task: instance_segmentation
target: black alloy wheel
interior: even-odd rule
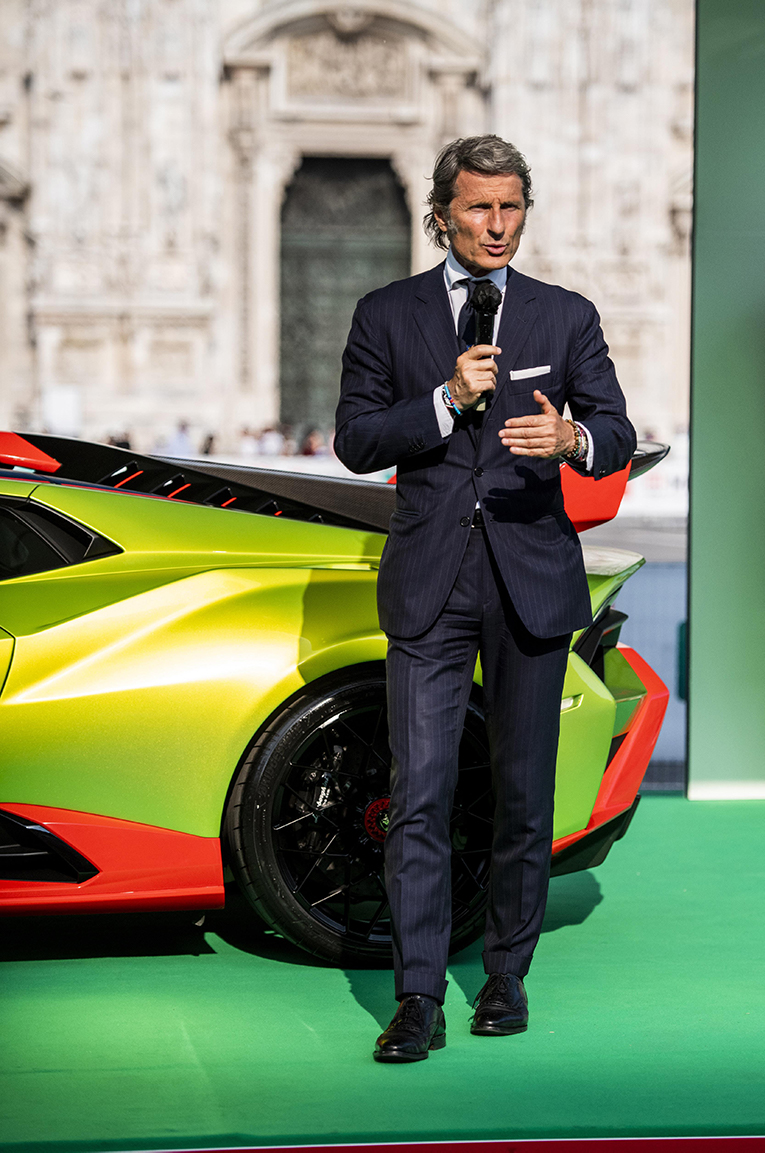
[[[247,899],[268,924],[300,947],[337,963],[391,960],[391,927],[383,873],[383,846],[387,824],[390,765],[384,666],[375,664],[353,667],[314,682],[278,712],[254,740],[240,767],[226,812],[224,835],[229,862]],[[488,881],[493,809],[486,732],[480,707],[475,699],[470,704],[460,748],[460,769],[451,822],[453,919],[452,951],[466,946],[482,933]]]

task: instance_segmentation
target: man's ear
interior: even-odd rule
[[[448,222],[442,211],[439,209],[434,207],[433,214],[441,231],[447,234],[448,230]]]

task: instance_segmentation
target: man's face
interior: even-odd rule
[[[461,265],[472,274],[478,276],[507,265],[518,249],[525,220],[525,206],[521,179],[516,175],[508,174],[489,176],[463,170],[458,175],[456,181],[456,197],[450,202],[448,219],[439,212],[435,212],[439,226],[449,237],[454,255]]]

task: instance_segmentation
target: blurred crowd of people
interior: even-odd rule
[[[328,434],[317,428],[310,428],[298,437],[292,425],[280,424],[257,429],[246,426],[241,429],[237,442],[227,455],[235,455],[245,459],[264,457],[325,456],[332,455],[333,434]],[[181,458],[194,458],[200,456],[214,456],[221,450],[216,433],[207,433],[199,441],[193,438],[188,421],[180,420],[171,435],[158,437],[151,448],[152,454]],[[126,430],[109,435],[106,442],[110,445],[127,449],[134,448],[130,435]]]

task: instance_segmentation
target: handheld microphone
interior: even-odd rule
[[[489,280],[483,280],[476,283],[472,296],[471,301],[476,321],[476,343],[494,345],[493,339],[495,318],[502,301],[502,295],[498,288]],[[490,393],[485,393],[475,407],[476,411],[484,412],[490,399]]]

